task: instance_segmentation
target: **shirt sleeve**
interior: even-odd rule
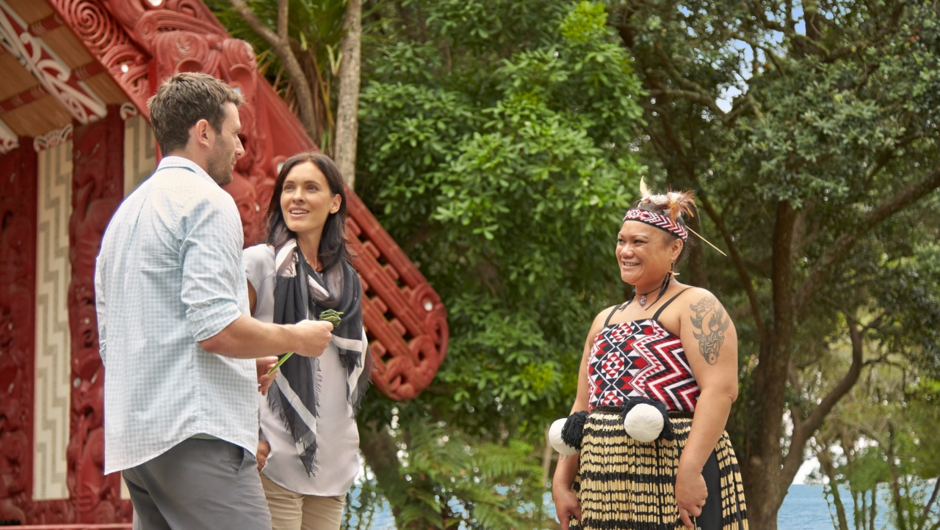
[[[247,280],[258,293],[267,274],[274,259],[273,250],[267,244],[260,244],[248,248],[244,251],[243,260],[243,265]]]
[[[220,332],[240,316],[238,292],[240,282],[244,282],[241,259],[243,239],[242,229],[236,206],[229,196],[212,196],[195,198],[185,205],[180,217],[181,235],[180,255],[182,274],[182,301],[186,308],[186,316],[194,339],[199,342],[209,339]]]
[[[94,282],[95,292],[95,300],[98,332],[99,352],[103,364],[106,364],[106,347],[107,319],[104,284],[105,284],[103,268],[105,267],[105,261],[103,257],[99,256],[96,261]]]

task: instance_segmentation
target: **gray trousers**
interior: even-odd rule
[[[222,440],[189,438],[156,458],[122,472],[135,509],[134,530],[209,530],[213,529],[236,530],[271,530],[271,518],[259,476],[255,457],[243,448]]]

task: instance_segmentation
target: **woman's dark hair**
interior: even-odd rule
[[[269,207],[265,217],[266,243],[276,248],[291,238],[296,238],[296,234],[288,228],[284,219],[280,201],[286,177],[294,167],[308,162],[314,164],[326,178],[331,194],[340,196],[342,200],[337,212],[329,214],[323,228],[319,245],[317,258],[325,270],[334,267],[342,258],[350,261],[351,257],[346,245],[345,236],[347,205],[344,182],[338,168],[332,160],[324,154],[316,152],[304,152],[288,158],[281,166],[275,184]]]

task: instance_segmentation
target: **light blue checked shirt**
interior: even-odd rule
[[[196,342],[213,337],[248,310],[246,279],[241,262],[244,235],[235,201],[195,163],[181,157],[164,157],[155,173],[121,204],[106,230],[97,262],[95,281],[100,350],[105,369],[105,474],[130,468],[152,459],[193,435],[210,435],[240,446],[254,454],[259,440],[256,361],[233,359],[205,352]]]

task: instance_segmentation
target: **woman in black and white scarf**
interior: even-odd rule
[[[266,218],[267,243],[246,249],[244,257],[252,314],[256,318],[277,323],[294,323],[306,318],[318,320],[322,311],[332,309],[343,313],[341,323],[333,332],[333,340],[320,357],[291,356],[281,367],[267,395],[262,397],[260,441],[257,458],[275,530],[339,529],[346,493],[358,473],[358,432],[354,415],[371,376],[371,356],[363,327],[361,307],[362,289],[358,275],[349,263],[345,240],[346,201],[341,175],[332,160],[320,153],[303,153],[286,160],[280,169]]]

